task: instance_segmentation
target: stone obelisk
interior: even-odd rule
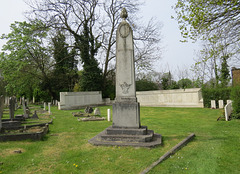
[[[133,31],[128,23],[127,24],[126,18],[128,17],[127,12],[124,7],[121,13],[122,22],[119,25],[117,29],[116,38],[116,95],[115,102],[113,105],[113,121],[112,125],[88,141],[94,145],[110,145],[125,146],[148,147],[153,147],[162,143],[160,134],[155,134],[154,131],[147,129],[147,126],[141,126],[140,121],[140,105],[137,101],[136,94],[135,75],[134,56]]]
[[[124,8],[121,14],[122,21],[119,25],[117,29],[116,40],[116,97],[115,102],[113,105],[113,127],[121,127],[138,128],[140,127],[139,104],[137,101],[136,94],[135,76],[134,55],[133,32],[130,26],[127,22],[126,19],[128,15],[126,9]]]

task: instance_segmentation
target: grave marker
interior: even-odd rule
[[[48,113],[51,114],[51,102],[49,102],[48,105]]]
[[[44,111],[46,111],[46,102],[44,102]]]
[[[218,103],[219,101],[219,109],[223,109],[224,108],[224,104],[223,100],[219,100]]]
[[[161,134],[155,134],[154,131],[147,129],[147,126],[141,126],[140,121],[140,105],[137,101],[136,95],[135,72],[134,57],[134,53],[133,32],[131,27],[126,20],[128,16],[127,12],[124,7],[121,13],[122,22],[119,25],[117,29],[116,38],[116,95],[115,102],[113,105],[113,112],[112,125],[104,131],[93,138],[89,142],[95,145],[112,145],[127,146],[148,147],[152,147],[161,144]]]
[[[32,115],[32,119],[39,119],[39,118],[37,114],[35,109],[33,116]]]
[[[100,117],[101,113],[99,108],[95,108],[94,111],[94,115],[99,115]]]
[[[107,109],[107,114],[108,120],[110,123],[111,119],[111,110],[109,109]]]
[[[4,103],[4,96],[1,95],[0,98],[0,131],[1,133],[2,125],[2,119],[3,115]]]
[[[9,115],[12,122],[14,118],[15,104],[15,97],[10,97],[9,100]]]
[[[216,104],[215,100],[211,100],[211,109],[216,109]]]
[[[26,102],[23,96],[22,100],[22,104],[24,113],[24,118],[29,118],[29,116],[27,112],[27,108],[25,107],[27,107]]]

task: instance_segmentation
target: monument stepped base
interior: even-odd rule
[[[161,144],[162,142],[162,138],[160,134],[153,133],[155,132],[151,130],[148,130],[146,126],[143,126],[138,129],[134,128],[114,128],[111,126],[93,138],[89,140],[89,144],[90,143],[94,145],[116,146],[125,146],[144,147],[154,147]]]

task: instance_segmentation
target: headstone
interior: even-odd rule
[[[33,104],[35,104],[35,97],[33,95]]]
[[[232,103],[232,100],[227,100],[227,104]]]
[[[94,115],[99,115],[100,117],[101,113],[99,108],[95,108],[94,111]]]
[[[133,31],[130,26],[126,20],[127,16],[127,12],[124,7],[121,13],[121,17],[123,20],[119,25],[117,29],[116,38],[116,95],[115,102],[113,105],[113,111],[112,126],[111,126],[93,138],[89,140],[90,143],[96,145],[132,146],[143,147],[153,147],[161,144],[162,139],[160,134],[155,134],[154,131],[147,129],[147,126],[141,126],[140,121],[140,105],[137,101],[136,94],[135,73],[134,56]]]
[[[29,98],[27,98],[26,102],[26,106],[30,105],[29,104]]]
[[[44,111],[46,111],[46,102],[44,102]]]
[[[57,107],[58,103],[58,100],[55,100],[55,104]]]
[[[51,102],[49,102],[48,105],[48,113],[51,114]]]
[[[111,110],[109,109],[107,109],[107,116],[109,123],[111,120]]]
[[[15,119],[14,118],[15,104],[15,98],[14,97],[10,97],[9,100],[9,115],[11,120]]]
[[[7,105],[8,107],[9,103],[9,97],[6,96],[5,99],[5,105]]]
[[[223,109],[224,108],[224,104],[223,100],[219,100],[218,103],[219,101],[219,109]]]
[[[23,96],[22,100],[22,104],[24,113],[24,118],[29,118],[29,116],[27,112],[27,107],[26,102]]]
[[[87,113],[91,114],[93,112],[93,108],[88,106],[85,108],[85,113]]]
[[[216,109],[216,104],[215,100],[211,100],[211,109]]]
[[[39,119],[39,118],[37,114],[35,109],[33,116],[32,115],[32,119]]]
[[[3,115],[4,103],[4,96],[1,95],[0,98],[0,133],[2,129],[2,119]]]

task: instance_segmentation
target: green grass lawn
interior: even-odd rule
[[[32,173],[54,173],[58,174],[83,173],[91,174],[96,173],[111,173],[115,174],[126,173],[139,173],[191,133],[195,133],[196,137],[190,143],[168,159],[153,169],[150,173],[172,173],[176,174],[180,173],[199,174],[219,174],[240,173],[240,137],[239,130],[240,120],[233,120],[228,122],[215,120],[222,114],[222,110],[218,110],[191,108],[171,108],[141,107],[141,124],[163,135],[163,145],[152,149],[128,147],[115,147],[93,146],[88,143],[89,138],[90,139],[112,124],[106,121],[92,122],[79,122],[71,113],[77,111],[58,111],[56,107],[51,107],[53,123],[50,127],[50,131],[43,141],[34,141],[0,142],[0,161],[3,165],[0,164],[0,173],[12,174],[13,173],[19,174]],[[107,109],[112,107],[111,106],[100,107],[102,116],[107,117]],[[15,150],[20,150],[24,153],[18,154],[12,153]]]

